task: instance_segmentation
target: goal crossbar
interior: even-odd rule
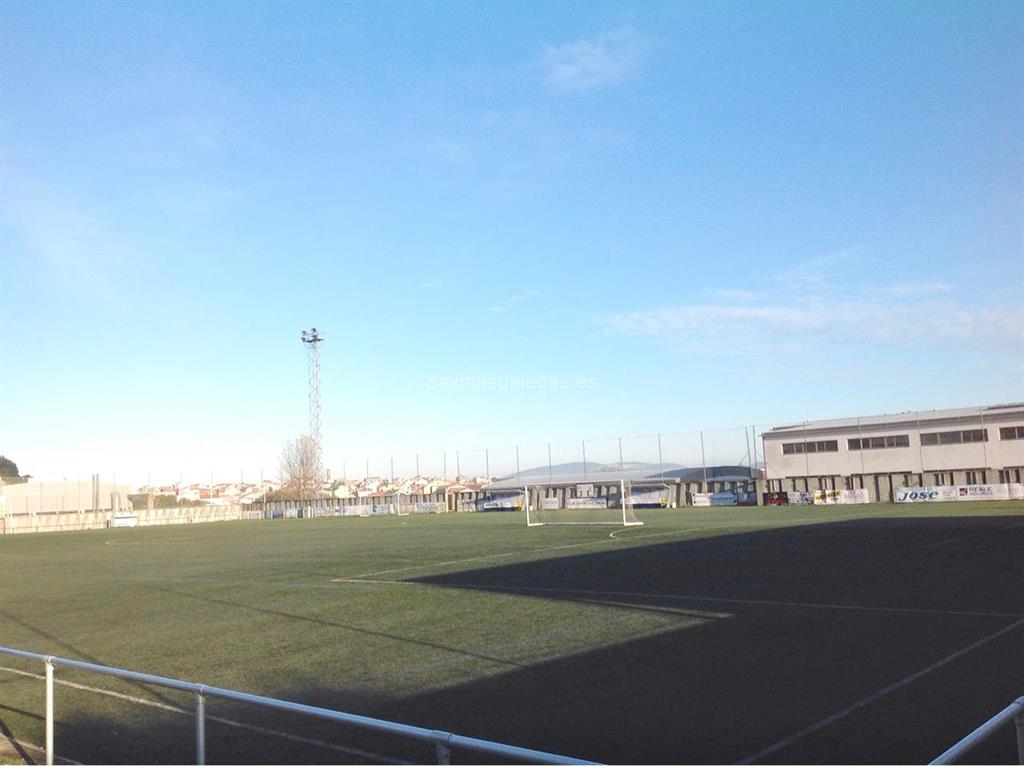
[[[633,526],[642,526],[643,522],[636,516],[632,499],[630,481],[620,480],[619,485],[620,491],[617,518],[599,518],[581,519],[568,515],[574,513],[574,509],[546,509],[534,507],[530,501],[530,487],[526,486],[523,491],[524,495],[523,506],[526,511],[527,526],[532,527],[550,525],[595,525],[628,527]],[[550,515],[544,515],[543,510],[550,510]],[[616,510],[613,506],[606,511],[612,511]],[[588,509],[599,511],[603,509]]]

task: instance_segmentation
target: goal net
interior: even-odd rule
[[[415,507],[411,500],[410,496],[400,492],[393,494],[390,498],[391,513],[400,516],[404,516],[408,515],[414,511]]]
[[[524,505],[526,512],[528,526],[559,525],[597,525],[640,526],[644,523],[636,516],[630,483],[626,481],[621,481],[617,492],[602,496],[565,498],[553,497],[530,498],[529,486],[525,490]]]

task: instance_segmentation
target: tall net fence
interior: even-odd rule
[[[890,416],[834,421],[823,432],[821,423],[763,424],[587,439],[573,439],[374,455],[322,456],[326,479],[318,489],[312,480],[298,501],[316,497],[373,504],[396,492],[416,497],[415,501],[457,508],[474,501],[472,494],[503,480],[522,486],[610,482],[618,475],[631,480],[744,483],[744,479],[770,478],[771,489],[871,489],[879,498],[890,497],[892,487],[1020,482],[1024,467],[1015,446],[1024,443],[1020,427],[998,416],[978,415],[979,423],[954,429],[936,421],[934,413],[911,412]],[[243,505],[294,499],[294,487],[272,455],[265,465],[245,465],[226,470],[222,462],[205,470],[195,468],[205,458],[193,459],[187,471],[155,458],[145,476],[110,470],[61,474],[34,472],[32,477],[0,477],[0,516],[122,510],[143,506],[149,509]],[[135,455],[134,464],[146,466],[147,462]],[[956,466],[950,463],[951,448],[955,450]]]
[[[611,471],[646,471],[655,476],[670,477],[682,469],[695,470],[712,478],[726,468],[733,474],[750,471],[751,475],[764,468],[760,438],[767,426],[743,427],[577,440],[560,440],[501,446],[350,457],[336,460],[324,455],[325,481],[323,492],[344,496],[347,492],[383,493],[398,491],[413,492],[415,488],[457,484],[479,487],[496,480],[519,478],[524,481],[553,482],[569,477],[598,481]],[[130,507],[129,497],[150,494],[178,503],[256,503],[277,492],[286,481],[277,463],[262,466],[242,466],[235,470],[174,470],[162,465],[143,475],[119,476],[114,470],[68,475],[44,474],[33,476],[27,486],[0,483],[0,512],[55,512],[103,508]],[[98,501],[94,489],[96,481],[100,486]]]

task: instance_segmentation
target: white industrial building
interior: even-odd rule
[[[31,480],[23,483],[7,484],[0,482],[0,516],[66,512],[71,511],[113,511],[126,510],[132,507],[129,501],[130,485],[100,480],[97,475],[85,480],[76,479],[57,481]]]
[[[867,489],[872,500],[889,502],[898,487],[1020,483],[1024,477],[1024,403],[814,421],[774,428],[763,433],[764,468],[769,489],[776,491],[846,489]]]

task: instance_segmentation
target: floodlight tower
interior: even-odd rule
[[[301,332],[301,339],[308,349],[309,353],[309,436],[311,440],[314,454],[314,490],[316,499],[320,498],[323,482],[321,440],[321,416],[319,370],[319,344],[324,341],[314,325],[310,330]]]

